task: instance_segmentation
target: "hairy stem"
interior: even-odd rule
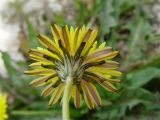
[[[62,111],[63,116],[63,120],[70,120],[69,105],[69,100],[71,88],[73,83],[73,79],[72,76],[68,76],[66,80],[64,92],[63,96]]]

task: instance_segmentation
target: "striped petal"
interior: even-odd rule
[[[58,87],[57,86],[53,92],[53,94],[49,102],[49,105],[55,104],[60,98],[63,92],[64,88],[64,83],[61,83]]]
[[[82,52],[82,55],[85,55],[89,50],[94,43],[95,39],[97,35],[98,31],[97,29],[93,29],[92,33],[91,33],[89,38],[88,39],[84,48]]]
[[[46,84],[46,80],[48,79],[48,76],[43,76],[45,77],[41,77],[36,79],[31,82],[30,81],[30,85],[34,87],[38,87],[43,85]]]
[[[69,42],[70,44],[69,39],[68,33],[67,30],[68,32],[68,27],[66,26],[64,27],[62,27],[62,35],[61,39],[65,45],[66,48],[69,52],[70,50],[70,45]]]
[[[99,84],[107,90],[107,91],[112,92],[117,92],[118,91],[116,87],[114,85],[107,81],[105,81],[102,83]]]
[[[47,59],[36,55],[30,54],[29,53],[29,57],[33,60],[41,62],[49,62],[49,60],[47,60]]]
[[[54,88],[55,83],[56,82],[52,83],[45,87],[41,94],[41,96],[44,96],[45,97],[51,94],[55,89]],[[57,78],[57,80],[58,80],[58,79]]]
[[[56,72],[52,69],[42,68],[38,69],[36,69],[23,72],[28,75],[43,75],[50,74],[54,74]]]
[[[92,32],[92,30],[90,29],[88,29],[82,40],[82,42],[87,42],[89,39]]]
[[[59,51],[61,50],[56,47],[58,46],[55,46],[54,42],[49,38],[47,36],[43,35],[39,34],[41,35],[38,35],[38,38],[41,44],[53,51],[55,51],[59,53],[62,53]]]
[[[118,51],[113,51],[112,53],[112,48],[110,47],[105,47],[107,48],[99,49],[95,50],[95,51],[88,55],[86,59],[85,58],[85,63],[93,62],[96,61],[100,61],[113,58],[114,57],[118,54]]]
[[[115,69],[119,68],[119,63],[114,61],[105,61],[105,63],[101,65],[97,66],[97,67],[111,69]]]
[[[90,49],[88,54],[92,53],[96,48],[97,44],[97,42],[96,40]]]
[[[77,50],[82,42],[83,38],[88,30],[88,27],[87,29],[84,25],[79,31],[78,36],[77,43],[76,46],[77,44],[76,49]]]
[[[76,108],[79,108],[80,107],[81,99],[82,98],[79,90],[76,85],[73,85],[72,92],[72,96],[74,100],[74,104]]]
[[[59,60],[58,56],[54,54],[52,53],[54,52],[51,52],[46,49],[38,47],[37,49],[31,49],[31,51],[42,53],[44,55],[54,58],[54,59],[58,59]]]
[[[94,108],[94,102],[92,97],[89,91],[86,86],[86,82],[83,80],[81,80],[81,85],[84,97],[86,103],[89,108],[92,109]]]
[[[113,76],[121,76],[122,73],[118,71],[106,68],[98,67],[91,67],[87,69],[87,71],[95,73],[105,74]]]
[[[39,66],[44,66],[42,65],[48,66],[46,65],[52,66],[50,65],[54,66],[54,63],[50,61],[46,62],[42,61],[40,62],[35,62],[29,65],[30,67]]]
[[[86,82],[86,86],[92,97],[96,106],[99,106],[101,104],[101,100],[98,92],[95,86],[90,82]]]
[[[61,29],[58,25],[54,24],[51,25],[51,30],[54,37],[56,37],[54,38],[58,40],[60,37],[60,33]]]
[[[91,76],[93,75],[89,76],[91,75],[87,76],[88,77],[92,80],[94,80],[98,83],[108,91],[113,92],[117,92],[117,88],[112,84],[113,83],[107,80],[102,79],[95,76]],[[113,81],[116,83],[120,81],[115,81],[117,80]]]

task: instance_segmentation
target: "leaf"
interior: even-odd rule
[[[38,41],[36,40],[37,36],[36,32],[37,34],[36,30],[28,18],[26,17],[25,21],[26,23],[27,28],[28,36],[30,47],[34,48],[33,47],[35,48],[38,44],[39,45]]]
[[[127,83],[128,87],[134,89],[142,86],[147,83],[151,80],[156,77],[160,77],[160,69],[152,67],[147,67],[149,68],[143,68],[145,69],[138,70],[134,72],[129,73],[127,76],[128,80]]]
[[[17,72],[15,68],[14,68],[11,62],[12,61],[10,57],[7,52],[2,52],[2,57],[5,67],[7,70],[8,75],[11,80],[14,80],[15,76],[16,78]]]

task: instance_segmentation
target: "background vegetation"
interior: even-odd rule
[[[51,36],[50,27],[51,22],[56,22],[57,24],[64,25],[66,24],[76,26],[81,26],[85,24],[88,26],[98,26],[99,32],[97,39],[100,43],[104,41],[115,49],[120,51],[120,55],[115,59],[121,63],[121,67],[120,69],[123,73],[122,80],[123,82],[118,86],[119,92],[114,94],[108,93],[104,89],[97,86],[103,99],[102,106],[91,111],[86,106],[84,101],[79,109],[75,109],[72,102],[71,105],[71,115],[73,119],[78,120],[159,120],[160,116],[160,36],[156,27],[157,25],[156,16],[152,9],[152,8],[156,1],[152,0],[84,0],[66,1],[68,2],[60,1],[59,2],[62,6],[62,10],[54,13],[48,6],[32,11],[26,12],[22,9],[26,3],[22,0],[15,0],[14,2],[10,2],[9,5],[10,9],[14,11],[14,17],[9,15],[5,12],[1,14],[5,18],[11,23],[19,22],[20,30],[18,34],[20,42],[19,50],[23,55],[26,61],[14,61],[7,52],[1,52],[4,63],[7,70],[8,78],[0,77],[0,88],[4,91],[8,93],[8,112],[10,120],[61,120],[61,107],[59,104],[52,106],[48,106],[48,102],[49,98],[44,98],[39,95],[42,88],[31,88],[28,84],[34,77],[29,77],[23,74],[24,70],[28,69],[27,66],[30,62],[27,55],[27,50],[31,47],[35,47],[39,44],[36,39],[37,34],[40,32]],[[37,5],[38,7],[40,1],[37,0]]]

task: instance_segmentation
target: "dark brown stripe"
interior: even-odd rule
[[[47,96],[53,89],[51,84],[49,87],[48,85],[48,89],[46,86],[45,91],[42,91],[44,92],[40,95],[45,96]]]
[[[83,80],[82,82],[82,85],[84,93],[86,96],[90,109],[93,109],[92,105],[91,98],[85,84]]]
[[[54,23],[52,25],[53,30],[56,35],[56,36],[59,40],[60,36],[59,33]]]
[[[86,34],[84,36],[82,40],[82,42],[87,42],[88,38],[89,39],[92,32],[92,30],[90,29],[88,29]]]
[[[105,86],[104,87],[108,88],[111,92],[117,92],[117,89],[114,88],[105,82],[101,83]]]
[[[80,104],[80,93],[76,85],[76,99],[75,104],[76,108],[79,108]]]
[[[30,84],[30,85],[34,87],[35,86],[37,86],[43,83],[45,83],[46,78],[42,78],[36,81],[33,80]]]
[[[61,95],[60,91],[62,88],[63,87],[62,84],[58,86],[58,90],[56,92],[54,97],[52,101],[52,104],[55,104],[57,102],[55,100],[57,99],[58,101],[60,97],[60,95],[58,99],[57,98],[57,97],[60,93]]]
[[[41,57],[43,57],[43,54],[40,52],[33,49],[30,49],[28,53],[31,54]]]
[[[47,82],[51,79],[57,76],[57,73],[54,74],[48,77],[45,81],[46,82]]]
[[[62,33],[64,42],[67,49],[70,50],[69,40],[68,37],[67,32],[65,27],[62,27]]]
[[[95,103],[97,106],[100,105],[100,102],[98,97],[97,94],[92,86],[88,83],[85,85],[89,88],[88,89],[92,95],[93,100],[94,98]]]
[[[101,50],[96,51],[91,54],[86,58],[87,60],[95,58],[95,59],[102,56],[107,54],[111,52],[112,50],[112,48],[110,47],[106,47],[108,48],[105,48]]]

